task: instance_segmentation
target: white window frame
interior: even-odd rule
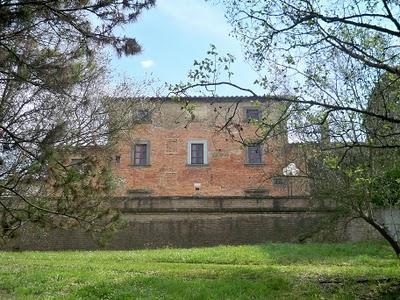
[[[187,143],[187,164],[192,166],[196,166],[207,165],[208,163],[208,145],[207,140],[203,139],[190,139]],[[203,164],[192,164],[191,161],[191,145],[193,144],[203,144],[203,151],[204,159]]]

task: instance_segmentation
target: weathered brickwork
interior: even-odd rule
[[[317,230],[333,216],[331,208],[312,205],[307,198],[307,184],[298,178],[286,178],[281,182],[271,180],[276,176],[282,176],[282,168],[293,161],[300,167],[303,154],[293,145],[288,144],[286,135],[266,140],[262,146],[261,164],[248,164],[245,147],[240,141],[256,140],[258,133],[255,125],[246,121],[246,108],[259,108],[264,110],[263,117],[273,120],[277,118],[280,106],[266,101],[255,107],[250,98],[224,99],[215,101],[194,99],[191,103],[195,108],[192,115],[181,108],[183,104],[167,100],[155,109],[150,122],[146,120],[118,138],[115,157],[114,172],[120,179],[116,197],[111,201],[122,213],[127,225],[113,235],[106,245],[106,249],[123,249],[172,246],[183,247],[228,244],[262,243],[269,241],[354,240],[372,239],[377,237],[366,224],[347,225],[342,231],[336,224],[328,223],[328,234],[319,234]],[[50,250],[73,249],[96,249],[100,247],[90,234],[78,230],[46,229],[26,227],[18,237],[3,247],[3,249],[27,249]],[[188,165],[188,145],[189,141],[205,141],[207,145],[207,165]],[[134,165],[132,157],[133,144],[139,142],[147,147],[146,165]],[[225,125],[230,120],[229,128]]]
[[[274,241],[292,242],[305,241],[316,241],[355,240],[376,239],[377,235],[372,228],[365,223],[344,223],[345,227],[337,226],[331,223],[325,224],[332,215],[328,208],[320,207],[310,207],[307,199],[296,197],[287,198],[283,197],[256,198],[248,197],[149,197],[145,199],[131,198],[115,199],[114,204],[122,210],[126,225],[114,234],[108,241],[106,245],[99,245],[91,234],[77,230],[45,229],[35,227],[25,228],[18,237],[1,248],[9,250],[31,250],[98,249],[103,247],[107,249],[123,249],[163,247],[167,246],[180,247],[200,246],[226,244],[250,244]],[[322,233],[318,231],[322,225],[326,230]]]
[[[130,133],[122,137],[117,148],[117,152],[121,162],[115,165],[115,174],[121,178],[123,183],[119,190],[119,195],[125,195],[130,192],[141,191],[147,192],[154,196],[186,195],[207,195],[211,196],[226,195],[243,195],[253,192],[261,192],[268,195],[288,195],[288,185],[277,186],[272,184],[272,176],[282,175],[282,168],[287,158],[285,154],[290,147],[285,136],[278,139],[267,140],[262,147],[262,164],[246,164],[246,155],[244,147],[238,140],[244,140],[255,139],[260,132],[256,132],[256,126],[249,124],[245,119],[245,108],[255,108],[253,102],[242,100],[236,108],[236,101],[228,102],[191,101],[195,107],[193,116],[181,108],[183,104],[167,101],[154,111],[151,122],[137,125]],[[207,140],[207,153],[208,161],[206,165],[195,166],[188,164],[188,140]],[[132,160],[132,146],[136,140],[148,141],[150,152],[150,164],[145,166],[134,166]],[[229,131],[217,130],[226,124],[230,116],[234,116],[232,120],[238,125]],[[266,102],[257,107],[274,112],[275,106]],[[274,119],[274,113],[270,114],[266,117]],[[197,191],[195,185],[199,186]]]

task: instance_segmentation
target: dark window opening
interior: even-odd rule
[[[247,146],[247,163],[252,164],[261,164],[262,162],[262,157],[261,146],[259,145],[254,145],[252,146]]]
[[[119,164],[121,160],[121,156],[120,155],[116,155],[115,158],[115,163]]]
[[[150,122],[151,120],[152,114],[150,110],[148,109],[138,109],[135,113],[135,118],[134,116],[135,121],[140,122]]]
[[[249,121],[254,120],[259,121],[260,119],[260,110],[258,109],[246,109],[246,118],[247,122],[251,122]]]
[[[204,164],[204,144],[202,143],[192,143],[191,146],[191,164]]]
[[[147,144],[135,144],[134,147],[134,165],[146,165],[148,164],[147,153],[148,149],[147,148]]]
[[[278,186],[282,186],[286,185],[286,178],[282,177],[273,177],[272,180],[273,185]]]

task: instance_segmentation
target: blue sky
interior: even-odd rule
[[[194,60],[200,60],[206,57],[206,53],[210,48],[210,44],[214,44],[219,54],[232,53],[236,58],[236,62],[233,68],[234,75],[232,81],[246,87],[253,87],[253,82],[258,77],[249,64],[244,61],[240,43],[234,38],[229,36],[231,29],[224,16],[223,8],[202,0],[157,0],[156,7],[144,12],[135,23],[122,28],[122,34],[135,37],[144,49],[140,55],[119,58],[113,55],[111,62],[111,66],[114,76],[118,78],[129,77],[139,81],[143,79],[154,78],[162,83],[166,82],[171,84],[181,82],[186,82],[188,72],[192,67]],[[218,92],[223,95],[242,94],[235,90],[223,89]]]

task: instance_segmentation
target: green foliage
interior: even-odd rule
[[[370,95],[368,103],[368,109],[375,114],[383,114],[392,118],[398,118],[400,115],[400,82],[399,76],[388,72],[386,72],[379,77]],[[386,145],[390,145],[397,144],[398,140],[398,134],[400,127],[399,123],[390,122],[386,120],[380,120],[371,116],[365,115],[363,124],[365,128],[369,143],[380,143]]]
[[[400,207],[400,164],[399,160],[395,160],[378,176],[373,177],[370,182],[372,197],[372,201],[378,205],[383,206],[391,206]]]
[[[221,73],[225,72],[229,80],[233,75],[230,66],[234,63],[235,57],[228,53],[224,56],[221,56],[217,51],[216,46],[211,44],[210,46],[210,50],[207,51],[207,57],[200,61],[195,60],[193,64],[194,69],[190,70],[188,75],[189,79],[196,83],[215,83],[217,79],[221,76]],[[172,91],[179,94],[179,87],[171,87]]]
[[[397,226],[397,222],[395,218],[390,221],[384,219],[383,211],[400,211],[400,152],[396,149],[375,149],[366,147],[362,149],[344,150],[337,150],[329,153],[319,152],[309,162],[309,169],[311,193],[312,199],[323,203],[330,202],[338,213],[350,217],[361,218],[371,225],[389,242],[396,254],[400,257],[400,245],[396,237],[400,233]]]
[[[110,105],[104,102],[105,84],[107,75],[101,53],[105,46],[110,46],[120,55],[131,55],[140,52],[141,47],[133,37],[119,36],[114,29],[120,25],[134,22],[142,11],[154,6],[155,0],[115,1],[66,0],[62,1],[0,1],[0,8],[0,181],[0,238],[12,237],[20,227],[29,222],[65,227],[79,224],[86,229],[100,230],[109,228],[112,220],[116,218],[104,198],[113,189],[113,181],[108,163],[111,144],[107,139],[110,132],[115,134],[123,126],[111,126],[108,116]],[[87,151],[80,166],[69,166],[69,159],[74,155]],[[97,156],[99,147],[102,151],[101,158]]]
[[[400,197],[400,186],[398,183],[400,176],[400,153],[396,150],[391,151],[389,157],[387,150],[383,151],[381,150],[368,149],[361,151],[349,151],[345,153],[341,151],[320,153],[313,157],[309,164],[310,177],[312,178],[313,196],[317,199],[321,199],[324,197],[336,199],[339,206],[347,207],[351,212],[355,203],[365,207],[375,206],[384,208],[398,206]]]

